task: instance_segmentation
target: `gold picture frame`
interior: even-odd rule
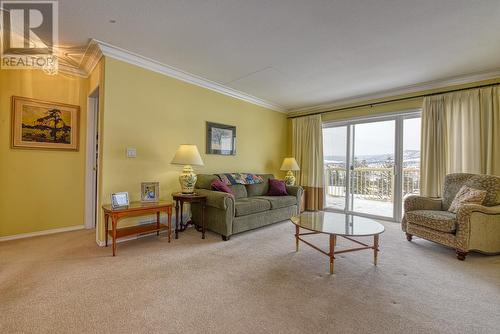
[[[22,97],[12,96],[12,128],[11,133],[12,135],[11,148],[36,149],[61,150],[79,151],[79,126],[80,106],[45,101]]]

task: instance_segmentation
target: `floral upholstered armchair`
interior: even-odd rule
[[[407,240],[411,242],[413,235],[454,248],[459,260],[464,260],[469,251],[474,250],[485,253],[500,253],[500,180],[498,176],[458,173],[447,175],[445,179],[443,198],[432,198],[412,195],[406,198],[404,204],[405,213],[402,222],[402,229],[406,234]],[[464,185],[476,189],[486,191],[486,196],[481,205],[475,204],[461,204],[455,213],[448,210],[457,193]]]

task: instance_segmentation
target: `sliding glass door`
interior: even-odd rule
[[[394,196],[395,139],[395,120],[389,120],[375,122],[355,124],[352,125],[352,160],[350,169],[351,173],[351,190],[350,194],[351,206],[351,210],[358,213],[394,218],[393,202]]]
[[[396,115],[345,122],[325,124],[323,132],[325,179],[325,205],[327,209],[386,219],[399,221],[402,213],[402,203],[404,195],[417,193],[419,184],[420,134],[420,115],[418,111],[401,115]]]

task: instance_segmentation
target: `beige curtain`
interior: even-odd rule
[[[301,169],[297,174],[297,183],[305,188],[305,210],[322,210],[324,202],[324,188],[323,149],[322,126],[321,115],[315,115],[311,116],[294,118],[292,121],[292,152]]]
[[[438,197],[442,195],[445,174],[460,172],[500,175],[500,140],[499,136],[500,124],[500,86],[493,86],[484,88],[467,90],[424,98],[422,118],[421,167],[421,193],[426,196]]]

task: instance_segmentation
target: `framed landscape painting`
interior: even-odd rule
[[[48,102],[33,99],[13,96],[12,99],[12,148],[48,149],[78,151],[79,113],[79,106]]]
[[[206,124],[206,154],[232,155],[236,155],[236,127],[234,126],[208,122]]]

